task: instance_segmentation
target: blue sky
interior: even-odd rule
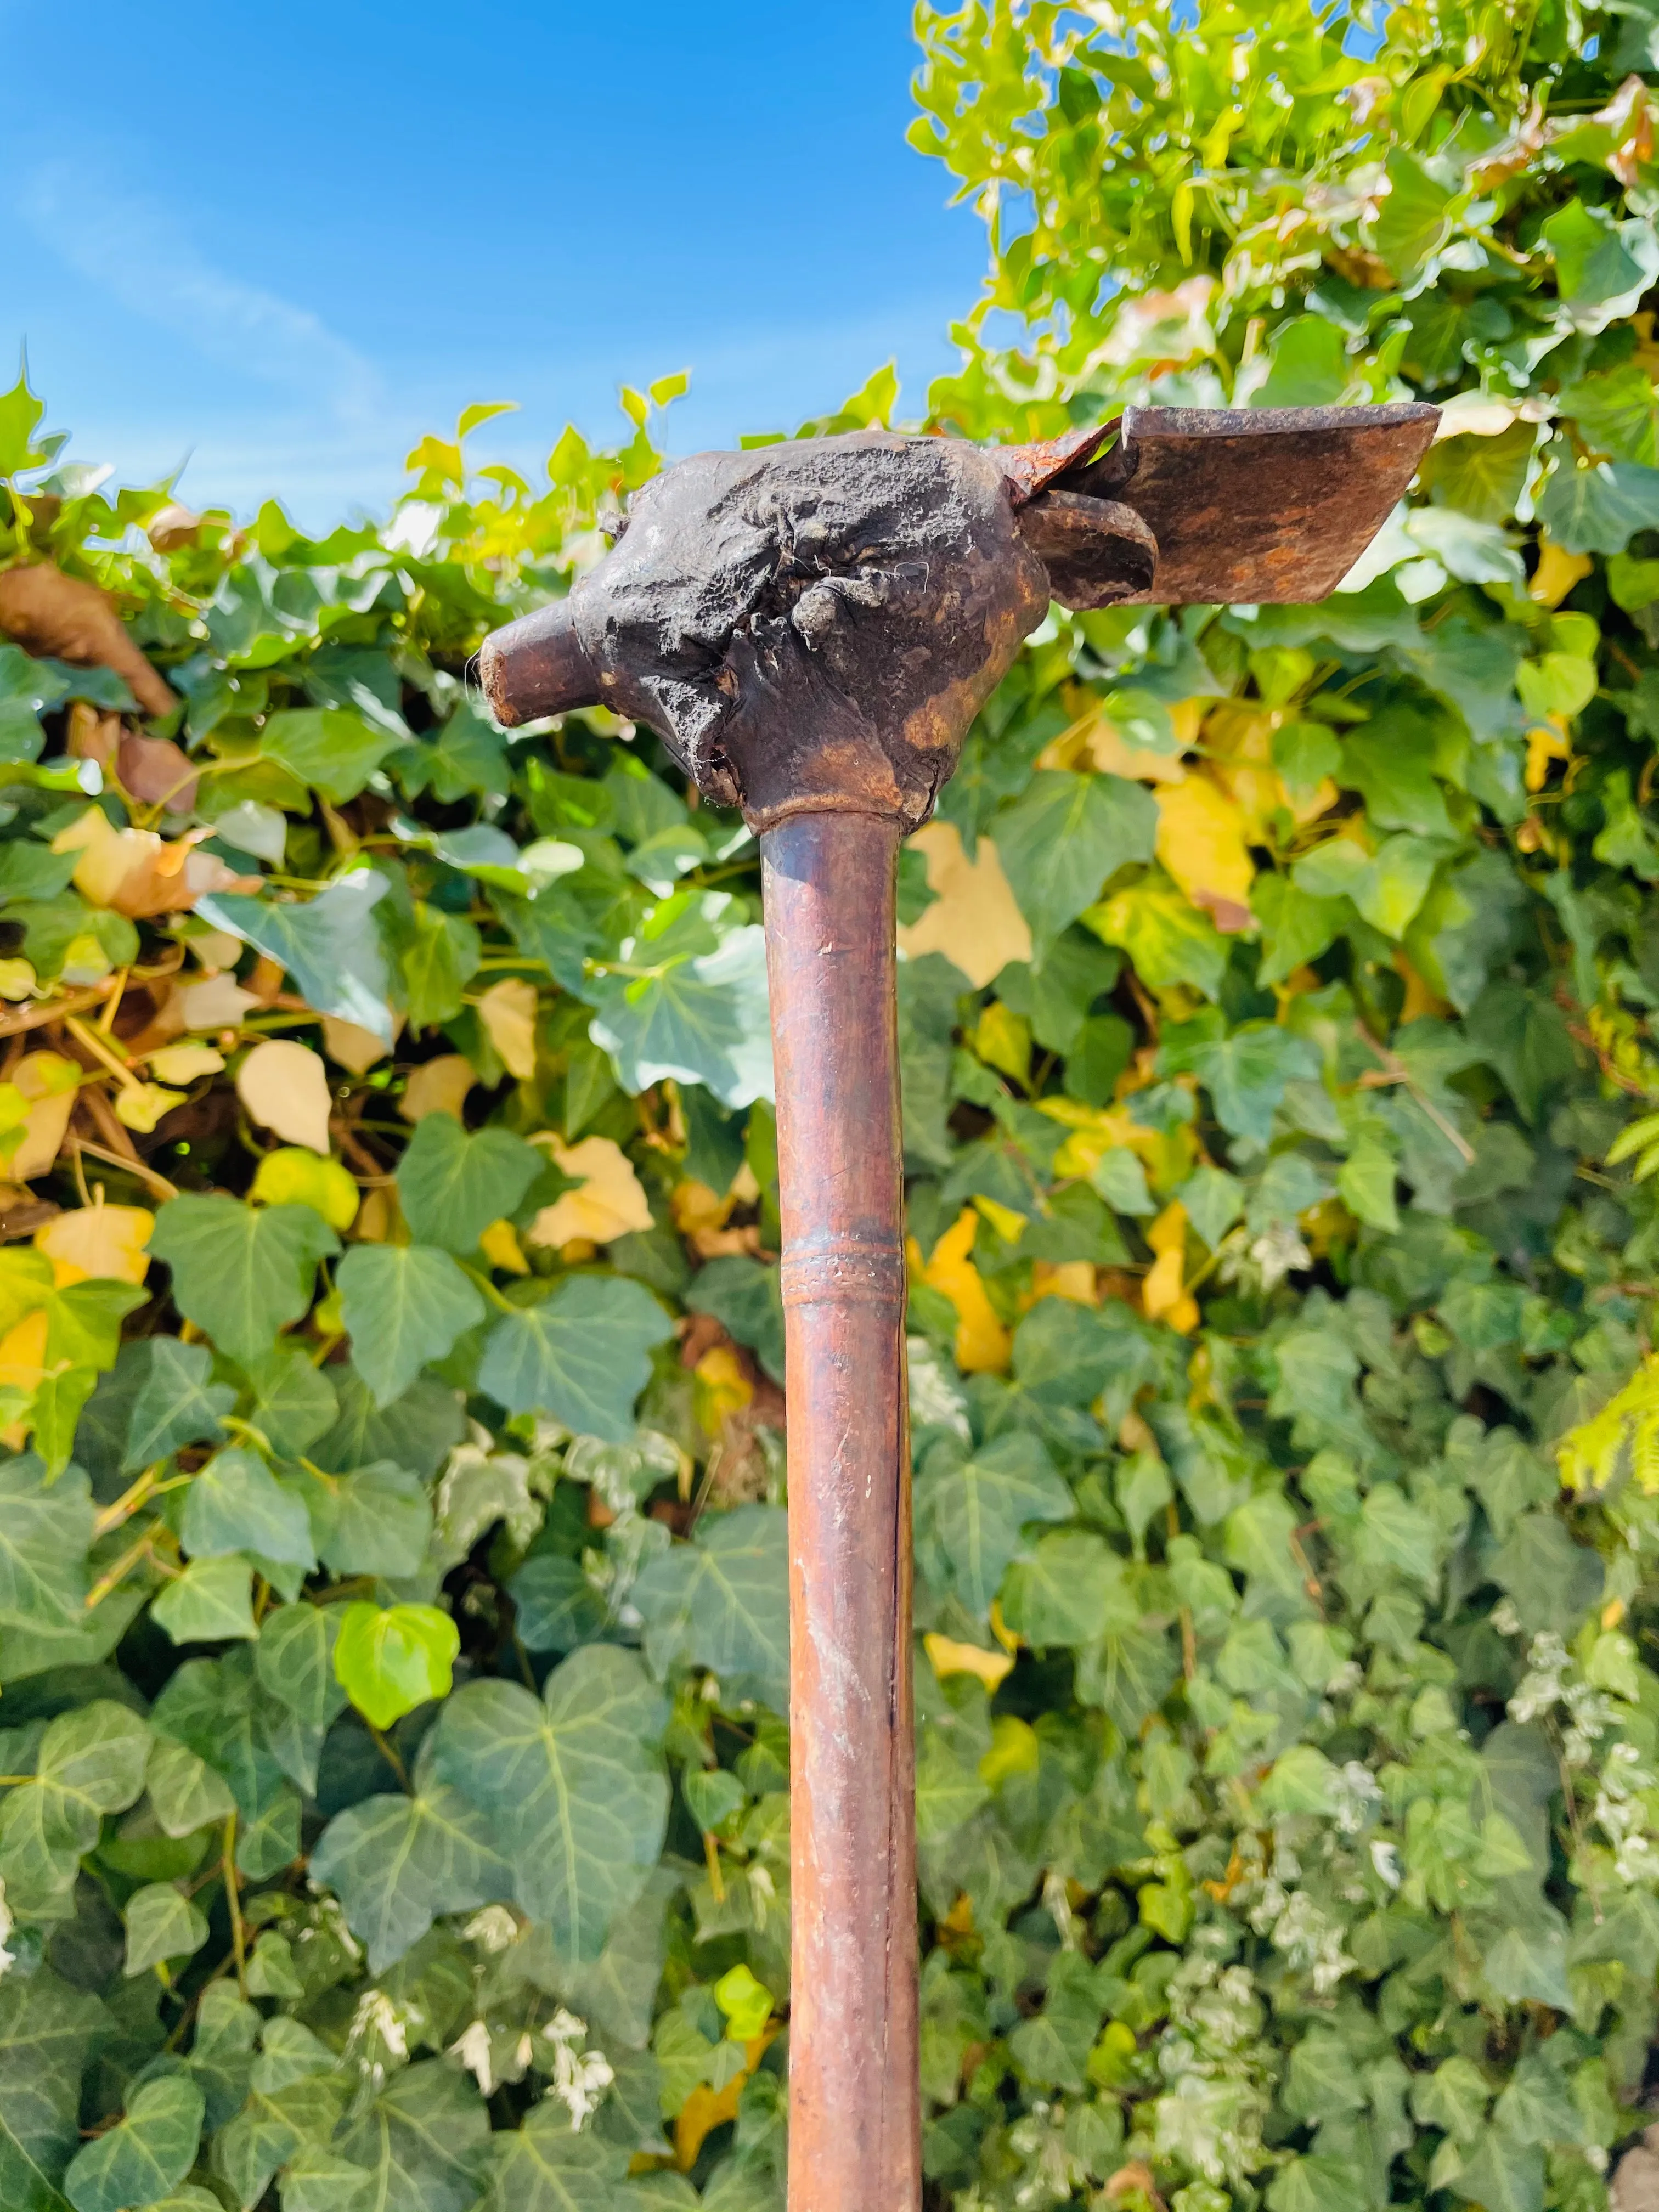
[[[434,4],[429,0],[284,0],[277,6],[0,0],[0,36],[10,90],[0,150],[0,363],[27,339],[33,382],[81,458],[112,461],[126,481],[159,477],[189,456],[180,495],[246,509],[273,492],[313,524],[394,495],[407,447],[471,399],[516,398],[523,412],[483,432],[479,444],[523,465],[540,461],[568,418],[594,436],[617,434],[615,387],[689,367],[693,387],[671,418],[670,445],[683,452],[825,410],[892,355],[916,407],[927,379],[954,360],[945,331],[975,295],[985,247],[973,213],[947,207],[949,177],[903,143],[915,58],[905,0],[639,0]]]

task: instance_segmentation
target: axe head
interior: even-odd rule
[[[1094,502],[1138,516],[1158,549],[1151,578],[1128,589],[1095,588],[1085,566],[1049,563],[1056,598],[1079,607],[1128,601],[1160,604],[1309,603],[1328,596],[1355,562],[1405,490],[1434,434],[1438,410],[1412,403],[1379,406],[1224,410],[1131,408],[1109,430],[1073,434],[1049,445],[1008,449],[1002,461],[1028,538],[1058,533],[1048,514],[1059,502]],[[1113,428],[1116,440],[1099,451]]]
[[[966,728],[1054,598],[1069,605],[1308,601],[1328,594],[1351,567],[1405,489],[1438,420],[1432,406],[1223,410],[1142,409],[1051,444],[989,450],[951,439],[872,432],[690,458],[642,487],[613,549],[568,594],[484,641],[478,667],[492,709],[504,725],[599,702],[657,730],[704,795],[765,829],[796,811],[857,811],[919,824],[953,767]]]

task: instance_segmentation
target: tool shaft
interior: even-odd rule
[[[895,945],[897,822],[854,812],[796,814],[761,838],[776,1082],[787,1377],[791,1653],[793,1954],[790,2085],[790,2212],[916,2212],[921,2198],[913,1709],[910,1667],[911,1531],[904,1334],[905,1283]]]

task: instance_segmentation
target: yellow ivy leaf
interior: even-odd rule
[[[52,1052],[28,1054],[13,1071],[9,1085],[24,1102],[23,1134],[8,1164],[12,1176],[26,1181],[48,1172],[58,1156],[75,1104],[82,1071],[74,1063]]]
[[[925,1267],[920,1267],[920,1250],[913,1249],[922,1281],[948,1298],[959,1317],[955,1347],[957,1364],[966,1372],[1000,1371],[1006,1368],[1011,1354],[1011,1339],[991,1304],[981,1279],[970,1257],[979,1218],[972,1206],[963,1208],[956,1223],[941,1237]]]
[[[146,1248],[155,1218],[147,1209],[100,1203],[61,1213],[37,1231],[33,1243],[52,1263],[55,1286],[60,1289],[89,1279],[112,1279],[140,1285],[145,1279],[149,1261]]]
[[[376,1032],[335,1016],[324,1016],[322,1023],[324,1047],[328,1058],[354,1075],[362,1075],[389,1054],[390,1048]],[[394,1016],[394,1035],[401,1032],[404,1017]]]
[[[999,1000],[994,1000],[986,1008],[973,1032],[972,1042],[978,1056],[988,1065],[1025,1085],[1029,1079],[1033,1043],[1030,1023]]]
[[[361,1196],[355,1179],[341,1163],[304,1147],[287,1146],[274,1151],[262,1158],[252,1184],[251,1195],[255,1201],[271,1206],[295,1203],[308,1205],[338,1231],[350,1228],[358,1213]]]
[[[538,1212],[526,1238],[533,1245],[560,1247],[580,1239],[603,1245],[626,1233],[649,1230],[653,1224],[648,1203],[630,1161],[612,1139],[594,1136],[568,1148],[552,1133],[541,1133],[532,1140],[549,1150],[557,1167],[580,1184]]]
[[[459,1120],[467,1095],[478,1079],[470,1062],[461,1054],[447,1054],[419,1065],[410,1076],[398,1109],[402,1118],[416,1124],[430,1112],[445,1112]]]
[[[511,1075],[522,1080],[533,1075],[536,1058],[537,994],[532,984],[520,978],[504,978],[482,994],[475,1006],[477,1017],[498,1056]]]
[[[1159,817],[1156,844],[1157,856],[1190,900],[1210,914],[1220,930],[1236,933],[1255,927],[1248,899],[1255,871],[1246,844],[1244,813],[1240,805],[1206,777],[1193,775],[1180,785],[1163,787],[1157,794]]]
[[[325,1066],[319,1054],[293,1040],[270,1039],[256,1045],[241,1064],[236,1077],[236,1091],[251,1118],[291,1145],[301,1146],[325,1157],[329,1152],[330,1090]]]
[[[149,1055],[149,1065],[153,1076],[162,1084],[178,1086],[191,1083],[202,1076],[221,1073],[226,1065],[223,1054],[214,1047],[202,1043],[185,1043],[161,1048]]]
[[[155,1083],[138,1082],[125,1085],[117,1090],[113,1103],[116,1117],[125,1127],[143,1134],[152,1133],[161,1118],[185,1100],[186,1094]]]
[[[1163,1164],[1168,1146],[1157,1131],[1135,1121],[1125,1107],[1092,1109],[1065,1097],[1048,1097],[1038,1102],[1038,1109],[1071,1131],[1054,1158],[1054,1171],[1056,1177],[1087,1180],[1108,1152],[1119,1148],[1131,1150],[1151,1171]]]
[[[531,1272],[513,1226],[507,1219],[500,1218],[488,1225],[480,1239],[480,1249],[493,1267],[504,1272],[522,1275]]]
[[[1030,928],[1017,904],[991,839],[981,836],[973,861],[968,860],[955,825],[935,819],[908,841],[926,857],[929,888],[937,895],[915,923],[898,929],[898,942],[908,958],[938,951],[952,962],[977,989],[985,986],[1010,962],[1030,960],[1032,947]]]
[[[1293,716],[1287,708],[1266,708],[1255,702],[1225,699],[1212,705],[1203,724],[1203,736],[1209,759],[1208,775],[1237,803],[1243,815],[1246,843],[1271,843],[1273,817],[1283,810],[1300,826],[1324,814],[1338,800],[1337,787],[1328,775],[1293,793],[1273,763],[1274,735]]]
[[[79,854],[72,880],[89,902],[136,919],[189,909],[204,892],[256,888],[259,879],[243,878],[215,856],[196,851],[195,847],[212,832],[201,827],[171,842],[153,831],[114,828],[100,808],[93,805],[55,837],[52,851]]]
[[[728,1344],[717,1344],[702,1355],[694,1369],[694,1411],[701,1426],[710,1437],[717,1436],[727,1417],[746,1407],[752,1401],[753,1388],[744,1374],[734,1348]]]
[[[953,1674],[969,1674],[980,1680],[994,1694],[1015,1664],[1012,1656],[1004,1651],[993,1652],[947,1638],[936,1631],[923,1637],[924,1647],[937,1678],[942,1681]]]
[[[1534,793],[1542,790],[1548,779],[1551,765],[1555,760],[1568,761],[1571,757],[1571,745],[1564,716],[1552,716],[1527,731],[1528,752],[1524,779],[1527,790]]]
[[[1095,1266],[1088,1261],[1073,1261],[1057,1263],[1038,1261],[1034,1263],[1030,1297],[1032,1304],[1047,1297],[1058,1297],[1092,1307],[1100,1302]]]
[[[722,1228],[735,1200],[730,1193],[723,1199],[708,1186],[695,1178],[684,1177],[674,1186],[670,1197],[671,1213],[676,1231],[684,1237]]]
[[[1540,538],[1538,562],[1528,586],[1528,596],[1536,605],[1553,611],[1593,568],[1593,561],[1587,554],[1571,553],[1546,535]]]
[[[260,1003],[256,995],[239,984],[232,972],[216,973],[179,988],[174,1001],[185,1028],[194,1032],[236,1030],[246,1015]]]
[[[775,2024],[744,2045],[745,2063],[743,2069],[716,2092],[701,2082],[691,2090],[674,2122],[675,2165],[684,2173],[695,2166],[706,2136],[715,2128],[736,2118],[744,2086],[778,2030]]]
[[[1041,1748],[1039,1739],[1030,1723],[1012,1715],[1003,1714],[994,1721],[991,1746],[977,1764],[980,1778],[994,1790],[1009,1778],[1038,1772]]]
[[[0,1389],[12,1389],[33,1395],[45,1378],[45,1357],[49,1317],[45,1309],[39,1309],[17,1323],[0,1339]]]
[[[1200,1315],[1196,1302],[1184,1288],[1183,1278],[1187,1218],[1180,1201],[1171,1201],[1146,1230],[1147,1243],[1158,1257],[1143,1283],[1142,1306],[1147,1319],[1163,1320],[1180,1334],[1190,1334],[1198,1325]]]
[[[1014,1210],[982,1195],[976,1195],[972,1202],[976,1211],[1005,1243],[1012,1246],[1019,1242],[1026,1228],[1026,1218]]]

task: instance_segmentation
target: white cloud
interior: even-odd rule
[[[36,171],[22,195],[22,211],[39,237],[68,264],[130,311],[182,338],[207,359],[284,389],[344,422],[368,422],[382,404],[382,379],[373,363],[311,311],[211,264],[164,205],[56,161]]]

